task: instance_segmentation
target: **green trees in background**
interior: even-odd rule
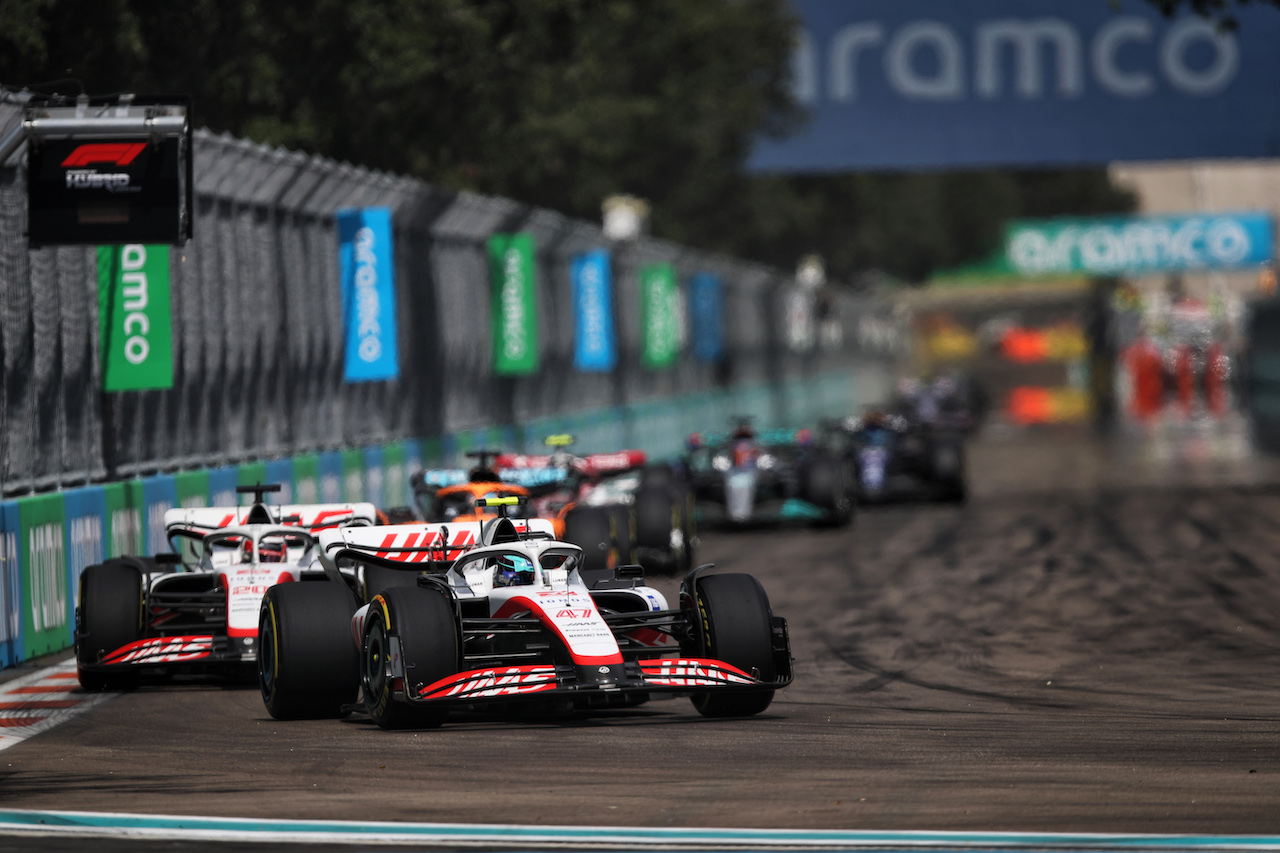
[[[1133,199],[1110,185],[1104,170],[819,176],[753,176],[741,167],[758,133],[783,133],[801,126],[805,116],[790,101],[787,85],[793,19],[784,0],[183,0],[0,0],[0,83],[50,92],[181,92],[193,95],[197,125],[453,186],[507,196],[595,221],[604,196],[625,192],[650,200],[654,235],[790,268],[802,253],[822,252],[837,279],[875,268],[914,281],[935,269],[985,258],[998,243],[1006,217],[1128,210]]]

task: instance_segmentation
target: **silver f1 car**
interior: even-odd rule
[[[259,676],[266,709],[276,718],[340,716],[361,690],[364,708],[381,728],[440,726],[450,708],[561,698],[577,709],[635,704],[658,692],[690,695],[698,712],[708,716],[744,716],[762,712],[793,676],[786,621],[774,616],[759,581],[747,574],[709,574],[705,565],[684,576],[678,606],[672,609],[659,591],[645,585],[640,566],[619,566],[612,577],[588,586],[581,577],[582,548],[551,538],[552,524],[544,519],[515,519],[504,516],[486,521],[331,530],[320,535],[320,558],[333,583],[276,585],[268,590],[261,606]],[[447,557],[446,570],[421,574],[415,586],[390,586],[360,608],[342,576],[345,567],[376,565],[410,571],[435,564]],[[489,499],[517,506],[515,498]]]
[[[167,675],[185,672],[238,674],[255,660],[259,605],[266,590],[276,584],[326,579],[317,560],[316,532],[348,525],[373,525],[376,521],[376,507],[367,503],[268,506],[263,497],[279,486],[256,486],[237,489],[255,496],[252,506],[171,509],[165,513],[166,532],[175,552],[151,557],[122,557],[86,567],[81,575],[79,605],[76,610],[75,654],[80,685],[91,690],[134,687],[142,674]]]

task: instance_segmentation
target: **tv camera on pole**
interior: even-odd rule
[[[28,242],[31,247],[58,245],[184,244],[192,235],[192,135],[189,97],[121,94],[109,96],[51,96],[27,101],[24,122],[0,143],[0,161],[25,140],[27,144]]]

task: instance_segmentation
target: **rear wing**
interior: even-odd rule
[[[493,543],[485,540],[500,523],[509,522],[517,533],[554,538],[554,524],[548,519],[501,518],[485,521],[396,525],[376,527],[346,527],[326,530],[319,534],[320,558],[326,569],[336,570],[338,561],[345,559],[397,568],[409,568],[421,571],[441,569],[440,563],[450,563],[472,548]]]
[[[541,466],[535,467],[501,467],[496,472],[501,483],[528,488],[535,488],[559,483],[569,479],[570,472],[565,468]],[[428,487],[440,488],[470,483],[470,473],[462,469],[429,469],[421,472],[421,482]]]
[[[617,473],[644,466],[647,459],[645,452],[640,450],[625,450],[613,453],[603,453],[574,458],[573,467],[576,472],[590,476]],[[506,469],[545,469],[552,465],[552,457],[548,455],[502,454],[496,458],[496,464]]]
[[[371,503],[354,503],[265,505],[273,523],[300,526],[314,532],[350,525],[375,526],[378,520],[375,506]],[[181,508],[166,510],[164,517],[165,529],[180,528],[196,531],[211,531],[249,523],[249,516],[254,507],[250,506]]]

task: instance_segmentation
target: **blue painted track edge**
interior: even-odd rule
[[[555,826],[347,821],[269,820],[240,818],[0,809],[0,833],[152,837],[206,838],[381,843],[417,843],[585,846],[637,847],[666,846],[674,847],[825,848],[914,848],[1078,850],[1280,850],[1280,836],[1143,834],[759,829],[656,827]]]

